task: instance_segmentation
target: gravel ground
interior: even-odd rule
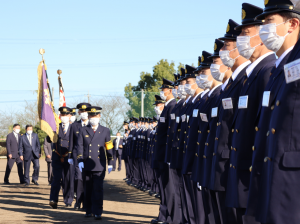
[[[40,169],[39,186],[32,185],[25,187],[19,184],[16,164],[14,166],[9,180],[11,185],[4,185],[3,181],[6,165],[6,159],[0,159],[0,223],[94,223],[99,222],[104,224],[115,223],[148,223],[158,215],[159,203],[158,199],[151,197],[147,194],[127,185],[123,180],[125,173],[124,164],[121,172],[116,171],[106,175],[104,186],[104,212],[101,220],[95,220],[92,218],[84,218],[84,212],[80,211],[76,211],[72,208],[65,208],[63,203],[61,191],[57,210],[53,209],[49,206],[49,200],[50,186],[47,185],[47,168],[46,163],[42,158],[40,161]],[[34,171],[31,165],[30,174]]]

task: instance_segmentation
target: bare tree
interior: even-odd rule
[[[114,134],[121,131],[123,126],[123,123],[127,118],[126,112],[131,109],[130,108],[126,99],[124,96],[116,95],[112,95],[99,98],[93,98],[91,104],[93,105],[102,107],[101,118],[100,123],[104,126],[110,129]]]

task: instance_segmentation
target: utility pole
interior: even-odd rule
[[[144,117],[144,91],[142,88],[141,95],[141,117]]]
[[[85,95],[88,99],[88,103],[90,103],[90,99],[91,95],[89,94],[89,90],[87,95]]]

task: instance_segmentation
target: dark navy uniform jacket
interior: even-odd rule
[[[180,102],[176,104],[171,112],[170,116],[168,129],[167,136],[167,141],[165,157],[165,161],[166,163],[170,163],[171,159],[172,145],[174,132],[174,128],[176,123],[176,117],[177,117],[184,102],[184,100],[180,100]]]
[[[157,127],[157,125],[152,132],[150,141],[151,142],[150,149],[151,153],[150,160],[151,168],[156,169],[158,169],[159,168],[158,161],[157,162],[154,158],[154,153],[156,141],[155,138],[156,135],[155,135]]]
[[[239,109],[235,113],[232,127],[234,131],[232,134],[232,142],[231,144],[233,148],[230,155],[230,164],[232,165],[228,172],[228,176],[226,194],[226,206],[238,208],[247,208],[247,203],[250,177],[250,173],[249,169],[252,163],[252,147],[254,143],[255,131],[255,121],[259,106],[262,100],[264,90],[270,76],[270,72],[274,65],[276,57],[273,52],[272,54],[267,56],[256,65],[249,77],[243,81],[240,96],[248,96],[247,108]]]
[[[7,157],[10,153],[12,156],[12,158],[17,158],[18,156],[18,148],[20,140],[21,135],[19,134],[17,134],[18,138],[18,142],[13,132],[12,132],[7,135],[6,141]]]
[[[127,144],[128,138],[123,138],[123,144],[122,142],[123,151],[121,157],[121,159],[127,162],[128,161],[127,152]]]
[[[95,132],[90,125],[81,128],[78,138],[77,152],[78,156],[78,163],[84,162],[84,166],[83,170],[86,171],[97,171],[97,172],[106,170],[106,156],[107,158],[109,166],[113,157],[112,152],[113,145],[110,136],[110,130],[107,128],[99,124],[97,129]]]
[[[201,186],[202,184],[202,180],[203,174],[202,165],[204,161],[208,155],[205,155],[204,152],[205,145],[207,144],[206,141],[208,133],[210,133],[209,126],[209,122],[211,118],[211,111],[212,105],[216,105],[215,104],[218,99],[222,85],[217,86],[214,90],[209,97],[207,93],[207,97],[204,103],[199,112],[198,127],[199,133],[197,130],[198,137],[197,142],[199,143],[196,147],[196,151],[197,155],[194,157],[192,174],[191,179],[195,182],[199,182]],[[207,118],[207,121],[201,119],[200,117],[200,113],[205,114]]]
[[[185,136],[186,137],[184,145],[185,151],[183,155],[183,161],[182,174],[189,174],[192,172],[193,162],[195,155],[195,151],[197,147],[198,129],[198,123],[200,118],[199,116],[199,112],[203,106],[205,101],[207,97],[207,93],[201,98],[203,92],[198,95],[199,97],[193,102],[194,106],[191,112],[192,112],[189,118],[189,120],[188,125],[186,130],[188,138]],[[194,110],[195,112],[196,117],[195,115],[194,117]]]
[[[143,134],[143,139],[142,152],[142,156],[141,158],[146,161],[148,157],[147,158],[148,152],[148,139],[150,136],[151,129],[146,129]]]
[[[138,142],[138,135],[140,135],[140,129],[137,129],[132,138],[131,151],[131,157],[132,159],[136,159]]]
[[[225,88],[223,98],[231,98],[233,107],[232,109],[224,109],[222,102],[218,109],[218,124],[216,132],[216,138],[218,138],[214,145],[214,151],[215,155],[212,160],[211,178],[210,189],[217,191],[225,191],[226,183],[227,183],[228,161],[230,153],[231,139],[232,130],[230,129],[235,112],[237,108],[237,104],[239,97],[240,89],[239,85],[243,79],[247,66],[245,66],[238,74],[233,82],[227,84]]]
[[[127,143],[127,154],[130,159],[132,159],[132,151],[133,137],[135,136],[136,130],[137,129],[132,129],[129,135]]]
[[[77,158],[77,150],[76,148],[79,134],[80,130],[82,127],[81,120],[73,123],[70,129],[69,142],[69,154],[68,158],[73,158],[75,169],[76,170],[75,175],[75,179],[82,179],[82,176],[80,171],[78,167]]]
[[[180,111],[180,122],[178,126],[177,126],[179,134],[178,141],[177,149],[176,151],[172,151],[172,155],[171,155],[173,158],[173,152],[176,157],[175,161],[174,162],[171,160],[171,166],[173,162],[173,166],[177,169],[182,169],[183,159],[183,155],[185,152],[184,146],[185,140],[185,136],[186,132],[185,128],[187,123],[187,116],[189,116],[190,112],[191,111],[193,107],[192,100],[193,98],[191,97],[187,103],[185,108],[184,106],[183,108],[184,109]]]
[[[275,107],[275,100],[281,86],[284,81],[284,74],[281,70],[274,67],[269,74],[269,80],[266,87],[263,91],[270,91],[269,107],[263,106],[260,102],[255,124],[255,139],[254,143],[252,147],[253,152],[252,159],[252,168],[250,180],[248,199],[247,206],[247,214],[253,216],[261,213],[260,209],[260,204],[257,203],[260,199],[259,193],[260,194],[259,188],[262,170],[264,159],[267,140],[268,137],[266,135],[269,127],[269,123],[271,115]],[[281,69],[289,57],[284,58],[279,66]]]
[[[299,80],[286,84],[285,79],[274,101],[274,109],[271,115],[268,131],[264,134],[267,136],[267,144],[263,167],[263,172],[261,177],[260,202],[261,215],[259,218],[259,222],[278,223],[299,223],[300,215],[297,211],[299,210],[300,206],[299,196],[300,196],[299,188],[300,184],[300,167],[299,163],[300,155],[300,148],[299,135],[300,131],[299,110],[300,106],[299,91]],[[285,57],[289,57],[286,63],[287,64],[295,60],[299,59],[300,55],[299,50],[300,45],[299,40],[290,54]],[[284,74],[283,67],[279,66],[274,72],[275,75],[279,71]]]
[[[163,110],[160,116],[159,123],[158,121],[157,127],[155,140],[156,140],[154,155],[154,159],[158,161],[163,162],[165,161],[165,155],[167,140],[168,125],[171,118],[170,116],[171,112],[176,104],[176,100],[174,99],[173,99],[166,105],[165,105]]]
[[[181,129],[182,115],[184,115],[184,114],[191,102],[191,97],[187,103],[184,102],[186,101],[182,99],[181,101],[183,102],[178,114],[175,119],[174,131],[171,151],[170,162],[170,168],[173,169],[177,169],[177,158],[179,153],[179,149],[180,137]]]
[[[218,98],[214,104],[211,104],[211,108],[209,113],[210,117],[208,124],[208,128],[209,132],[207,135],[206,140],[204,144],[204,149],[203,154],[207,158],[203,159],[201,171],[202,173],[202,186],[208,188],[209,188],[210,184],[211,174],[212,162],[212,158],[215,156],[214,149],[215,142],[219,139],[216,138],[216,130],[218,126],[218,114],[214,115],[214,117],[212,117],[212,112],[213,108],[217,108],[220,106],[222,98],[224,92],[221,88]],[[198,153],[195,158],[195,160],[198,155],[199,157]],[[198,159],[201,159],[201,155],[200,158]]]
[[[52,163],[59,162],[64,161],[62,162],[68,163],[69,153],[69,147],[70,143],[69,143],[72,126],[74,124],[69,124],[69,126],[66,134],[65,135],[62,127],[62,123],[60,123],[59,128],[59,130],[58,139],[56,143],[53,143],[53,147],[54,147],[52,154]]]

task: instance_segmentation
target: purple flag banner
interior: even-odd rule
[[[54,144],[57,140],[57,135],[56,133],[59,121],[58,117],[53,110],[53,106],[51,100],[47,82],[46,72],[47,66],[42,62],[41,61],[38,67],[38,87],[39,85],[38,92],[38,109],[41,126],[41,130],[42,130],[48,134],[51,140]]]

